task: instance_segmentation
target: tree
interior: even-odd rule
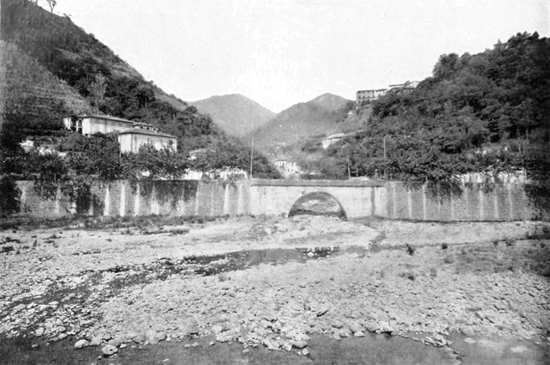
[[[50,12],[53,13],[54,9],[57,4],[57,1],[55,0],[46,0],[48,4],[48,5],[50,8]]]
[[[107,87],[107,78],[101,73],[95,74],[95,76],[93,81],[89,84],[88,89],[89,94],[91,98],[93,107],[98,111],[100,111],[104,104],[105,94]]]
[[[67,161],[68,168],[72,170],[77,175],[94,175],[105,180],[112,180],[120,177],[122,173],[122,169],[120,159],[120,148],[117,140],[115,136],[98,133],[88,137],[84,137],[77,133],[73,133],[66,138],[62,145],[62,149],[69,150]]]

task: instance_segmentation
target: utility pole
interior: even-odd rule
[[[252,133],[251,142],[250,159],[250,166],[249,175],[249,179],[252,179],[253,171],[253,159],[254,141],[254,136]]]
[[[387,157],[386,140],[386,134],[383,138],[383,148],[384,160],[384,164],[388,163],[387,162]],[[387,170],[385,166],[384,168],[384,177],[386,181],[387,179]]]

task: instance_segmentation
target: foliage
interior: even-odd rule
[[[190,168],[197,170],[204,171],[227,168],[239,168],[249,173],[251,155],[253,160],[253,177],[262,178],[280,178],[280,175],[274,167],[269,162],[266,157],[254,151],[251,153],[250,149],[244,149],[236,139],[227,138],[222,141],[218,141],[209,145],[209,148],[206,148],[204,154],[195,160],[190,161]]]
[[[6,153],[13,154],[20,150],[19,143],[23,141],[27,136],[62,136],[66,133],[61,122],[65,111],[62,103],[51,103],[47,111],[36,107],[40,103],[34,95],[28,95],[20,99],[20,104],[14,105],[9,105],[3,113],[4,122],[0,131],[0,149]]]
[[[235,147],[246,153],[246,148],[237,140],[229,140],[213,123],[210,117],[198,113],[196,108],[165,94],[151,82],[146,80],[92,35],[85,32],[66,17],[60,17],[46,11],[26,0],[0,0],[2,9],[0,23],[0,39],[15,44],[22,50],[36,60],[49,71],[69,85],[101,112],[119,117],[149,123],[168,133],[175,134],[184,154],[190,150],[214,145],[221,155],[235,155]],[[67,110],[63,107],[57,112],[43,111],[39,116],[48,121],[57,121],[61,123],[62,117],[67,115]],[[16,116],[8,115],[6,119],[16,129],[24,118]],[[259,164],[259,171],[267,170],[274,175],[276,170],[263,162]],[[37,125],[41,122],[35,118],[27,120],[29,125]],[[243,159],[240,168],[248,169]],[[44,131],[53,131],[50,127]]]
[[[122,169],[124,176],[134,180],[141,179],[145,177],[150,180],[162,178],[172,179],[176,179],[184,174],[187,168],[187,161],[185,157],[169,149],[157,150],[150,145],[141,146],[137,154],[127,153],[122,156]]]
[[[401,179],[414,184],[428,181],[450,185],[455,184],[457,174],[472,172],[484,172],[515,171],[525,167],[533,177],[534,171],[544,170],[542,163],[544,156],[535,157],[526,152],[525,146],[539,145],[547,151],[550,133],[550,40],[534,34],[522,33],[514,36],[505,43],[497,43],[493,49],[474,55],[466,54],[459,56],[455,54],[442,55],[434,68],[433,76],[422,81],[417,88],[410,92],[396,91],[390,92],[373,103],[373,114],[369,121],[367,130],[329,148],[325,155],[334,158],[339,163],[349,160],[352,175],[385,175],[390,178]]]
[[[67,157],[67,167],[73,171],[75,175],[94,175],[103,180],[112,180],[118,178],[121,174],[120,149],[116,136],[98,133],[89,137],[85,137],[77,133],[73,133],[66,138],[62,144],[62,149],[69,151]]]
[[[17,186],[14,178],[10,176],[6,175],[1,177],[0,178],[0,216],[6,216],[6,215],[18,212],[20,207],[20,202],[19,198],[21,193]]]

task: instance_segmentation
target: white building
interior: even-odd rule
[[[152,145],[156,150],[168,149],[174,152],[177,152],[177,140],[175,136],[168,134],[147,130],[132,129],[117,133],[117,137],[120,147],[120,151],[123,153],[137,153],[142,145]]]
[[[84,115],[80,116],[66,117],[63,121],[65,128],[84,135],[89,136],[98,133],[106,134],[120,132],[135,128],[154,131],[158,131],[158,129],[148,124],[111,116],[97,115]]]
[[[323,149],[326,149],[331,145],[343,139],[346,135],[345,133],[338,133],[327,136],[323,139],[322,140],[321,142]]]
[[[65,128],[86,136],[90,136],[96,133],[101,133],[105,134],[112,133],[116,134],[120,147],[122,153],[130,152],[137,153],[140,147],[147,144],[152,145],[155,149],[159,150],[167,148],[173,151],[177,151],[177,140],[175,136],[168,134],[159,132],[158,129],[146,123],[142,123],[112,116],[98,115],[84,115],[63,118]]]
[[[285,160],[276,160],[273,164],[277,169],[284,177],[288,177],[293,175],[297,175],[302,173],[302,171],[296,162]]]

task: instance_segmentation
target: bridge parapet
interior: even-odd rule
[[[274,179],[250,179],[250,186],[277,186],[300,187],[383,187],[384,183],[378,180],[327,180],[296,180]]]

